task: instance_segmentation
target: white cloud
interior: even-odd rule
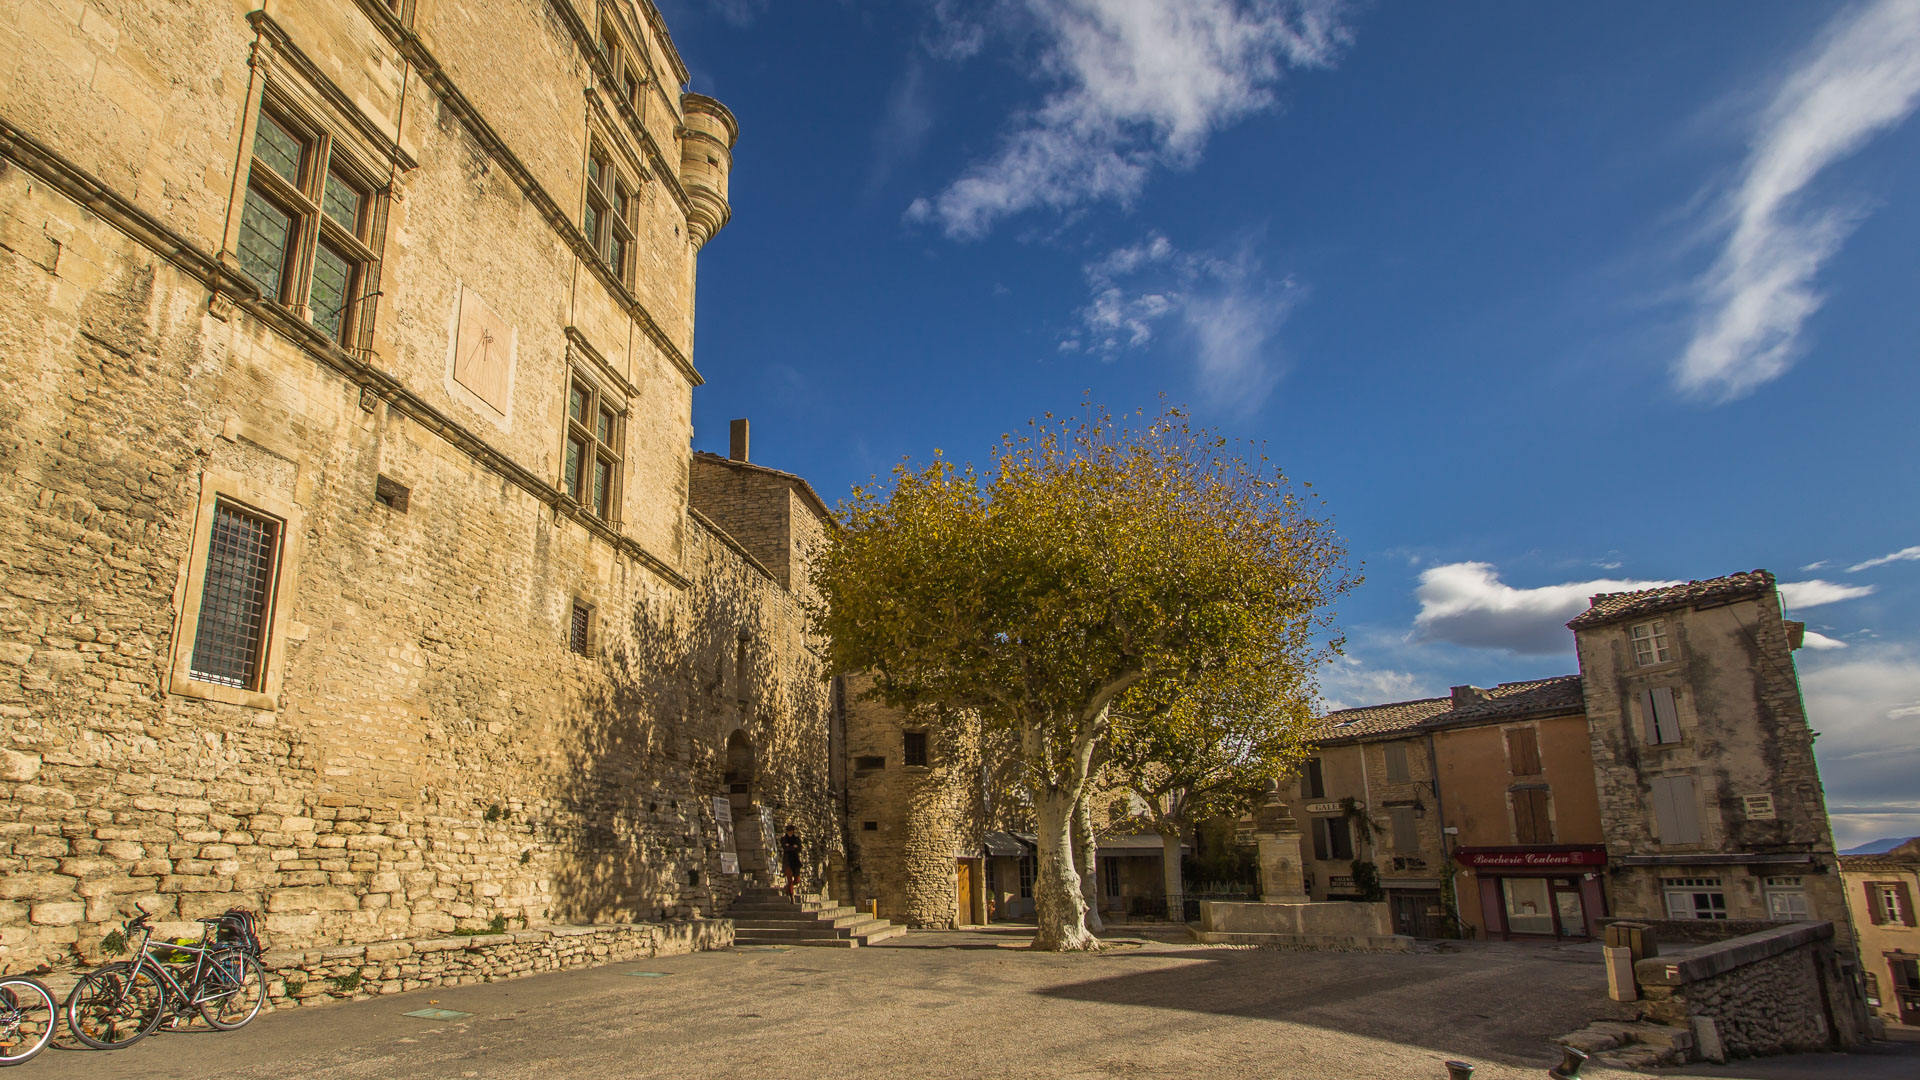
[[[1824,568],[1831,563],[1827,560],[1820,560],[1801,567],[1802,572],[1813,572]]]
[[[1442,641],[1475,648],[1499,648],[1522,654],[1539,655],[1571,652],[1573,639],[1565,624],[1588,607],[1592,594],[1656,588],[1676,582],[1599,579],[1530,588],[1516,588],[1503,583],[1492,563],[1462,562],[1433,566],[1422,573],[1415,595],[1422,606],[1414,621],[1414,637],[1419,640]]]
[[[1257,408],[1278,381],[1273,343],[1282,322],[1303,291],[1291,281],[1267,278],[1249,240],[1229,254],[1183,252],[1157,231],[1134,244],[1118,248],[1084,265],[1091,297],[1079,312],[1082,328],[1066,338],[1107,359],[1124,350],[1144,348],[1156,340],[1164,324],[1175,326],[1190,349],[1196,383],[1207,404],[1243,412]]]
[[[1845,642],[1827,636],[1812,630],[1804,630],[1802,638],[1802,647],[1818,651],[1843,649],[1848,647]]]
[[[1837,653],[1803,656],[1799,666],[1809,722],[1818,733],[1816,753],[1839,844],[1844,847],[1880,837],[1920,833],[1920,811],[1913,778],[1920,769],[1920,657],[1910,645],[1868,645]]]
[[[1901,561],[1920,561],[1920,546],[1911,546],[1889,554],[1862,562],[1848,567],[1848,572],[1853,573]]]
[[[1358,707],[1437,696],[1420,677],[1410,672],[1371,667],[1351,654],[1335,657],[1318,672],[1323,713]]]
[[[1272,89],[1288,66],[1325,66],[1348,40],[1339,0],[1019,0],[1004,7],[1025,11],[1042,45],[1034,67],[1056,85],[1041,105],[1021,116],[991,158],[975,165],[939,194],[913,202],[908,220],[937,223],[951,238],[977,238],[1005,218],[1037,207],[1063,211],[1097,200],[1130,201],[1156,167],[1192,167],[1214,132],[1273,103]],[[966,56],[979,51],[980,37],[957,28],[976,26],[936,7],[937,36],[947,55]]]
[[[1777,587],[1789,610],[1799,610],[1871,595],[1875,590],[1875,586],[1852,586],[1815,579],[1803,582],[1779,583]]]
[[[1806,61],[1788,75],[1763,113],[1739,182],[1723,198],[1726,247],[1698,285],[1701,311],[1691,342],[1674,367],[1676,382],[1687,392],[1722,401],[1737,398],[1783,373],[1798,358],[1800,330],[1824,301],[1813,280],[1851,230],[1857,215],[1838,208],[1797,208],[1799,194],[1829,165],[1851,154],[1877,134],[1902,122],[1920,100],[1920,0],[1880,0],[1845,12],[1834,21]]]

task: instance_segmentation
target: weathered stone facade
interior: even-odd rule
[[[1866,1015],[1850,960],[1850,947],[1836,943],[1833,923],[1812,922],[1773,927],[1750,935],[1640,960],[1634,966],[1635,978],[1646,1001],[1645,1014],[1654,1021],[1689,1030],[1694,1034],[1694,1054],[1715,1060],[1859,1046],[1866,1038]]]
[[[1843,946],[1852,939],[1825,803],[1792,655],[1800,628],[1786,621],[1771,573],[1756,571],[1661,589],[1597,596],[1587,612],[1573,620],[1609,865],[1608,896],[1612,915],[1659,919],[1687,905],[1687,917],[1832,920]]]
[[[716,101],[678,92],[687,72],[646,0],[315,1],[251,11],[223,0],[182,0],[159,18],[142,2],[21,0],[0,42],[0,558],[0,937],[14,966],[96,955],[99,938],[140,905],[180,920],[238,905],[263,910],[274,946],[297,949],[398,940],[464,928],[687,918],[724,910],[738,880],[726,874],[713,797],[729,794],[728,740],[752,750],[746,806],[770,806],[820,839],[813,876],[838,857],[839,816],[830,775],[830,689],[790,584],[688,508],[695,253],[723,223],[734,121]],[[263,542],[258,630],[245,676],[223,681],[197,675],[213,522],[223,512],[256,523]],[[291,217],[277,285],[241,256],[264,204]],[[288,180],[271,178],[263,115],[301,144]],[[350,263],[346,307],[330,312],[318,250]],[[360,209],[340,210],[336,174]],[[601,196],[625,203],[615,228]]]

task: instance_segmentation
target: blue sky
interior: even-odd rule
[[[1567,620],[1592,591],[1768,567],[1818,636],[1798,657],[1840,843],[1920,831],[1920,343],[1920,0],[1835,4],[1793,2],[1348,4],[1324,0],[660,0],[694,81],[739,115],[731,225],[702,252],[696,361],[709,382],[695,397],[696,447],[724,452],[728,419],[752,418],[755,461],[807,475],[829,500],[905,456],[983,458],[997,435],[1044,411],[1071,411],[1086,392],[1114,409],[1152,408],[1162,392],[1229,434],[1252,439],[1324,497],[1367,580],[1339,611],[1349,653],[1322,677],[1330,702],[1363,704],[1574,671]]]

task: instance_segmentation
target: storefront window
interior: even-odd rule
[[[1556,933],[1554,912],[1550,904],[1550,893],[1547,880],[1542,878],[1507,878],[1504,882],[1508,928],[1510,933],[1531,935],[1552,936]]]

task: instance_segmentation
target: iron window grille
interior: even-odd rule
[[[568,386],[567,427],[563,466],[563,481],[567,495],[594,516],[607,521],[616,521],[618,506],[617,494],[621,462],[619,451],[624,418],[591,384],[576,378]]]
[[[592,645],[591,637],[592,621],[592,606],[576,600],[572,605],[569,626],[569,650],[583,656],[591,655]]]
[[[928,734],[922,731],[910,731],[904,733],[903,754],[903,765],[911,767],[925,767],[929,765]]]
[[[340,151],[324,126],[303,121],[272,98],[266,98],[258,114],[236,248],[239,267],[266,298],[301,314],[327,337],[350,349],[367,347],[364,330],[372,325],[366,311],[377,257],[373,249],[376,221],[376,185]]]
[[[223,499],[217,501],[209,541],[202,594],[189,673],[196,680],[249,690],[261,689],[281,535],[279,520],[247,510]]]

